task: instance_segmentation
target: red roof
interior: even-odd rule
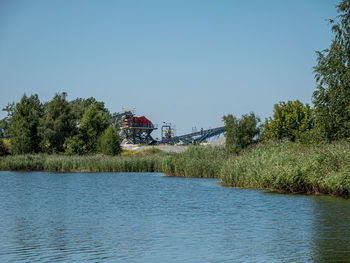
[[[146,124],[149,125],[150,125],[151,122],[144,116],[138,116],[140,117],[135,117],[137,118],[137,122],[141,122]]]

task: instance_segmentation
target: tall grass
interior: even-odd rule
[[[222,167],[224,161],[228,156],[227,152],[225,148],[219,147],[198,147],[190,147],[186,152],[173,155],[169,156],[163,160],[162,165],[162,171],[168,175],[173,176],[196,177],[216,178],[219,176],[221,167]]]
[[[156,149],[148,149],[142,152],[125,152],[120,156],[115,157],[103,156],[77,156],[55,155],[40,154],[34,155],[23,155],[0,157],[0,170],[11,170],[16,171],[20,170],[33,171],[48,171],[67,172],[76,171],[99,172],[163,172],[171,176],[202,177],[218,177],[223,161],[226,157],[226,151],[222,148],[214,148],[194,147],[181,154],[169,153],[165,153]]]
[[[220,180],[222,185],[237,187],[251,187],[259,189],[269,189],[282,192],[298,193],[327,194],[344,196],[348,197],[350,190],[350,144],[346,142],[339,142],[332,144],[324,144],[307,146],[295,143],[279,143],[261,144],[252,149],[245,152],[238,156],[230,158],[225,162],[220,172]]]
[[[132,152],[115,157],[101,156],[71,156],[38,154],[40,155],[24,155],[0,157],[0,170],[11,170],[72,172],[76,171],[97,172],[162,172],[170,176],[220,178],[221,185],[237,187],[249,187],[259,189],[267,189],[275,191],[295,193],[327,194],[350,197],[350,142],[339,142],[331,144],[305,145],[294,143],[285,142],[279,143],[258,144],[236,155],[231,154],[223,148],[217,147],[190,147],[185,153],[167,153],[151,150],[136,154]]]
[[[0,170],[9,170],[16,171],[20,170],[31,171],[44,171],[67,172],[83,171],[90,172],[161,172],[161,163],[163,156],[150,155],[148,156],[121,156],[117,157],[101,156],[75,156],[53,155],[39,154],[41,155],[25,155],[9,156],[0,158]]]

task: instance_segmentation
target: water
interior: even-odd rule
[[[217,180],[207,179],[169,178],[161,174],[121,173],[50,173],[38,172],[32,173],[0,172],[0,262],[175,262],[350,262],[350,200],[339,198],[273,194],[262,191],[226,188],[218,185]]]

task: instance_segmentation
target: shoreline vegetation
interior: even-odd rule
[[[56,94],[51,101],[42,103],[36,93],[28,97],[24,95],[18,103],[10,103],[3,109],[8,115],[0,121],[0,138],[11,138],[0,142],[0,161],[0,170],[70,172],[160,172],[172,176],[218,178],[223,186],[253,188],[288,193],[323,194],[350,197],[350,69],[350,0],[342,0],[337,6],[338,16],[330,21],[333,38],[328,50],[317,51],[317,63],[314,69],[316,88],[312,97],[313,107],[298,100],[278,103],[274,105],[273,115],[262,123],[259,117],[253,112],[237,117],[231,114],[222,117],[225,127],[226,147],[191,147],[183,153],[165,153],[154,147],[139,154],[128,151],[122,152],[120,131],[125,123],[121,118],[115,119],[103,103],[92,97],[87,99],[77,98],[71,101],[67,101],[67,93]]]
[[[59,172],[161,172],[168,176],[214,178],[219,179],[222,186],[258,189],[286,193],[335,195],[348,198],[350,189],[350,143],[346,141],[308,145],[284,141],[286,142],[279,142],[260,143],[247,148],[238,154],[231,153],[224,147],[190,147],[185,153],[165,153],[155,148],[139,153],[128,151],[119,156],[107,156],[103,155],[83,156],[52,155],[44,154],[31,154],[0,157],[0,171],[36,171]]]

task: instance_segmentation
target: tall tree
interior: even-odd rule
[[[45,116],[41,120],[39,130],[40,135],[42,139],[41,143],[41,147],[44,152],[52,153],[63,152],[64,150],[64,143],[66,139],[72,136],[75,130],[75,126],[76,122],[70,106],[66,99],[67,93],[62,93],[60,94],[56,94],[51,101],[47,103],[45,112]]]
[[[12,116],[13,113],[15,108],[15,103],[13,102],[11,103],[10,103],[2,110],[7,112],[7,116],[4,118],[0,120],[0,137],[10,136],[9,131],[10,123]]]
[[[69,102],[70,106],[71,106],[72,112],[77,122],[80,122],[84,114],[89,108],[92,105],[96,105],[96,107],[100,110],[104,112],[109,113],[107,109],[104,106],[104,102],[97,101],[95,98],[91,97],[87,99],[82,98],[78,98],[74,100]]]
[[[28,97],[25,95],[21,98],[20,102],[15,105],[12,112],[10,113],[11,117],[9,131],[11,138],[11,152],[14,154],[19,154],[30,153],[39,151],[39,147],[40,139],[38,135],[38,128],[40,119],[42,116],[42,104],[41,104],[37,94]]]
[[[8,148],[6,146],[3,139],[0,139],[0,156],[4,156],[9,154]]]
[[[79,155],[96,153],[98,150],[98,143],[101,135],[104,131],[109,125],[109,117],[108,113],[100,108],[98,104],[92,104],[85,113],[79,126],[77,134],[72,138],[67,141],[67,153],[70,154],[79,154]]]
[[[104,132],[101,137],[100,144],[100,152],[106,155],[113,155],[113,156],[118,154],[122,152],[121,144],[120,135],[119,137],[118,131],[114,126],[110,125]]]
[[[275,139],[279,140],[285,138],[294,141],[298,139],[306,132],[312,129],[314,125],[314,112],[308,104],[304,104],[297,100],[295,101],[282,102],[274,105],[274,111],[273,118],[266,119],[263,129],[263,133],[262,133],[264,140]]]
[[[1,119],[0,122],[0,137],[8,136],[9,123],[8,118],[4,117],[6,118]]]
[[[329,20],[332,27],[332,31],[334,36],[329,49],[317,52],[317,64],[314,68],[315,76],[317,83],[317,89],[312,96],[316,111],[316,125],[322,136],[331,141],[340,139],[350,137],[350,0],[343,0],[337,7],[338,15],[335,20]]]
[[[259,136],[260,130],[259,124],[260,120],[253,112],[249,114],[242,115],[242,117],[238,118],[230,114],[223,117],[225,125],[226,137],[226,146],[232,149],[237,152],[253,143],[255,137]]]

